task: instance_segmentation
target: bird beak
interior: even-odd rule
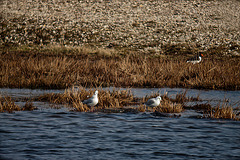
[[[200,55],[203,57],[203,54]]]

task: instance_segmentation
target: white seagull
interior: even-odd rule
[[[149,107],[155,107],[159,105],[160,105],[160,101],[162,100],[161,96],[157,96],[156,98],[152,98],[150,99],[145,103],[143,103]]]
[[[198,55],[193,57],[187,60],[187,63],[192,63],[193,64],[200,63],[202,59],[203,55],[204,54],[200,54]]]
[[[83,101],[82,103],[85,104],[90,107],[93,107],[98,104],[98,91],[96,90],[94,94],[91,98],[88,99]]]

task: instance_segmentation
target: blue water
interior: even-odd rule
[[[202,119],[182,118],[167,118],[155,117],[150,114],[114,114],[92,113],[84,113],[47,111],[33,111],[31,112],[17,112],[13,114],[4,113],[0,114],[1,118],[0,128],[1,142],[0,149],[1,159],[82,159],[174,159],[240,159],[240,122]]]
[[[191,118],[192,113],[188,111],[179,118],[160,117],[154,116],[150,113],[139,113],[135,114],[131,113],[113,113],[109,114],[103,113],[91,113],[69,112],[66,108],[56,109],[49,108],[46,103],[34,103],[40,109],[32,111],[24,111],[12,113],[0,113],[0,159],[12,159],[16,160],[27,159],[124,159],[225,159],[240,159],[240,121],[223,120],[201,119]],[[5,94],[12,95],[12,93],[1,90],[1,94]],[[42,92],[33,91],[32,90],[28,95]],[[139,93],[143,93],[138,90],[133,93]],[[153,92],[148,90],[147,94]]]

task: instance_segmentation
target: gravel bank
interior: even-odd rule
[[[179,46],[192,48],[193,51],[206,51],[213,48],[223,48],[221,53],[226,54],[240,55],[240,0],[195,0],[191,1],[183,0],[177,0],[173,1],[165,0],[161,1],[155,0],[98,0],[88,0],[84,1],[76,0],[67,1],[63,0],[6,0],[0,2],[1,12],[0,22],[1,26],[0,30],[1,34],[0,45],[19,44],[53,44],[76,45],[83,45],[87,44],[102,47],[127,48],[137,50],[146,53],[150,52],[159,53],[164,53],[167,46]]]

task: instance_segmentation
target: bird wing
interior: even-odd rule
[[[199,60],[199,56],[195,56],[190,58],[186,61],[192,61]]]
[[[91,98],[88,99],[83,101],[84,104],[88,104],[92,102],[93,100],[92,96]]]
[[[144,104],[149,105],[151,105],[155,103],[155,99],[150,99]]]

